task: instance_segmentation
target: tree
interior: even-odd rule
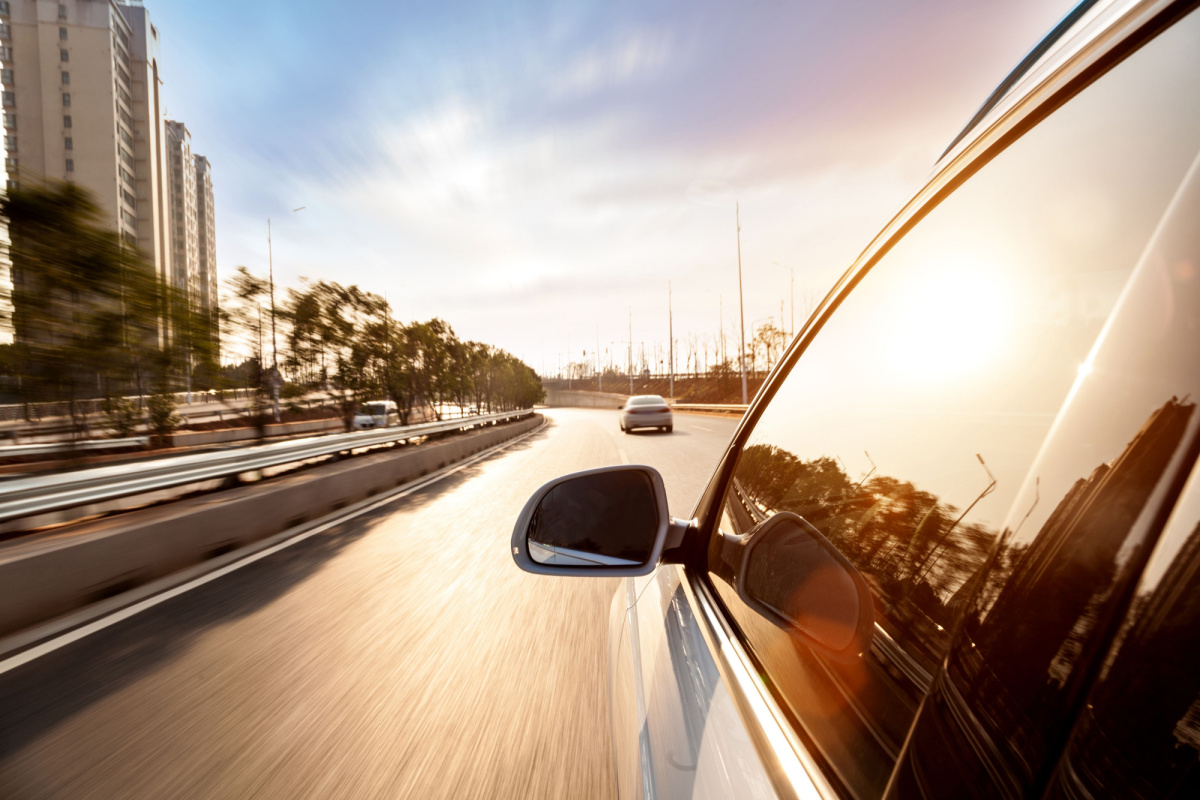
[[[13,274],[11,323],[15,334],[10,361],[23,402],[66,400],[77,431],[86,427],[79,400],[92,397],[144,392],[144,371],[149,361],[159,357],[164,335],[164,291],[140,253],[108,229],[103,213],[88,192],[72,184],[53,183],[12,190],[0,200],[0,213],[9,220]]]

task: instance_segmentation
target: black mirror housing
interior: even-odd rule
[[[741,537],[726,537],[726,560],[736,564],[733,583],[739,598],[754,610],[791,634],[815,651],[839,662],[853,661],[868,651],[874,632],[874,610],[870,588],[861,574],[816,528],[794,513],[780,512],[761,522]]]

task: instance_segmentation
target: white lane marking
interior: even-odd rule
[[[711,432],[712,429],[701,425],[693,424],[691,427],[707,432]]]
[[[629,457],[624,448],[617,444],[617,448],[618,454],[622,464],[628,464],[632,463]]]
[[[537,428],[483,452],[472,458],[400,488],[379,500],[301,532],[289,539],[253,553],[237,561],[107,615],[80,627],[73,629],[0,661],[0,675],[5,673],[169,600],[217,579],[322,532],[399,499],[439,481],[540,431],[543,426]]]

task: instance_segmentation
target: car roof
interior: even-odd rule
[[[629,398],[629,402],[642,401],[652,401],[666,403],[665,399],[661,396],[657,395],[637,395]]]

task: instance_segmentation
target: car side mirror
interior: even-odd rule
[[[861,574],[816,528],[794,513],[780,512],[763,521],[740,537],[726,537],[724,559],[736,565],[734,588],[744,603],[818,652],[838,661],[852,661],[864,654],[870,646],[874,630],[874,612],[870,588]]]
[[[511,543],[512,558],[522,570],[537,574],[593,576],[634,576],[650,574],[660,563],[665,550],[678,546],[689,524],[669,517],[664,483],[658,472],[649,466],[631,465],[588,470],[560,477],[542,486],[527,502],[514,527]]]

